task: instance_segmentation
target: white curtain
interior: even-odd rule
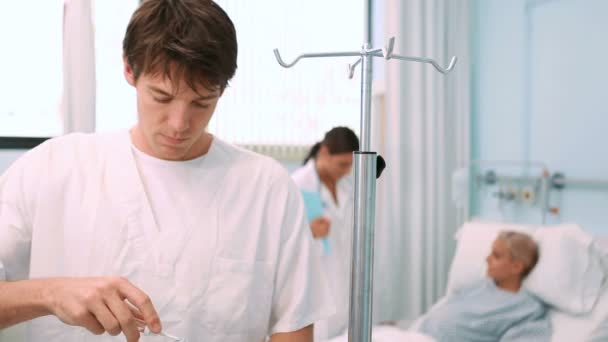
[[[430,57],[447,66],[450,56],[457,55],[459,60],[454,71],[447,75],[440,74],[431,65],[393,60],[386,63],[383,85],[384,95],[375,97],[373,146],[386,158],[388,166],[378,183],[377,195],[374,300],[374,321],[382,321],[414,318],[425,311],[444,293],[449,266],[454,250],[453,236],[459,221],[456,209],[451,202],[451,172],[469,160],[469,0],[387,0],[385,7],[385,31],[387,37],[396,36],[395,54]]]
[[[64,63],[64,104],[63,108],[64,118],[64,133],[77,132],[95,132],[95,53],[94,36],[90,0],[65,0],[63,29],[64,39],[64,53],[63,57]]]

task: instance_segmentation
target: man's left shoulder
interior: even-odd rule
[[[221,153],[227,158],[233,172],[237,176],[245,176],[250,179],[256,181],[262,181],[272,183],[283,181],[286,182],[290,179],[287,169],[277,161],[272,158],[217,139],[217,146]]]

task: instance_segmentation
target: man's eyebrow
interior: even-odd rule
[[[155,86],[151,85],[147,87],[152,91],[156,92],[164,96],[171,97],[173,97],[173,94],[171,94],[164,90]],[[214,92],[214,93],[207,95],[202,95],[195,99],[194,101],[203,101],[216,98],[219,97],[219,93]]]
[[[148,86],[149,89],[162,95],[169,96],[173,96],[173,95],[160,88],[153,86]]]
[[[202,101],[212,99],[219,97],[219,94],[215,92],[208,95],[202,95],[193,101]]]
[[[195,101],[202,101],[214,99],[220,96],[219,92],[214,91],[213,93],[207,95],[203,95],[196,93],[200,96],[197,98],[193,100]]]

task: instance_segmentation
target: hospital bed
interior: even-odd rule
[[[591,342],[608,341],[608,236],[593,236],[574,224],[564,224],[553,226],[541,226],[506,224],[498,222],[475,221],[464,224],[458,231],[455,237],[457,244],[456,252],[450,268],[446,295],[437,302],[429,311],[442,305],[450,292],[471,284],[485,276],[485,257],[489,252],[493,241],[501,230],[515,230],[531,234],[539,244],[541,255],[536,267],[525,281],[523,286],[548,305],[552,331],[552,342]],[[429,312],[413,322],[399,322],[391,326],[379,325],[374,327],[372,342],[397,342],[401,341],[422,342],[434,341],[431,337],[414,332],[416,328]],[[347,336],[345,335],[329,340],[331,342],[347,342]]]

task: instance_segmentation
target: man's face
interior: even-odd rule
[[[194,90],[190,88],[183,79],[176,90],[171,80],[161,75],[152,77],[146,74],[141,75],[135,81],[132,69],[125,62],[125,76],[128,82],[136,88],[137,98],[138,121],[137,125],[132,133],[134,144],[144,152],[158,158],[168,160],[186,160],[195,158],[207,152],[211,139],[205,130],[213,114],[221,94],[219,89],[212,91],[201,86]]]
[[[520,278],[524,267],[523,262],[513,259],[505,241],[496,239],[493,244],[491,253],[486,258],[488,268],[487,269],[487,274],[497,282],[515,278]]]

